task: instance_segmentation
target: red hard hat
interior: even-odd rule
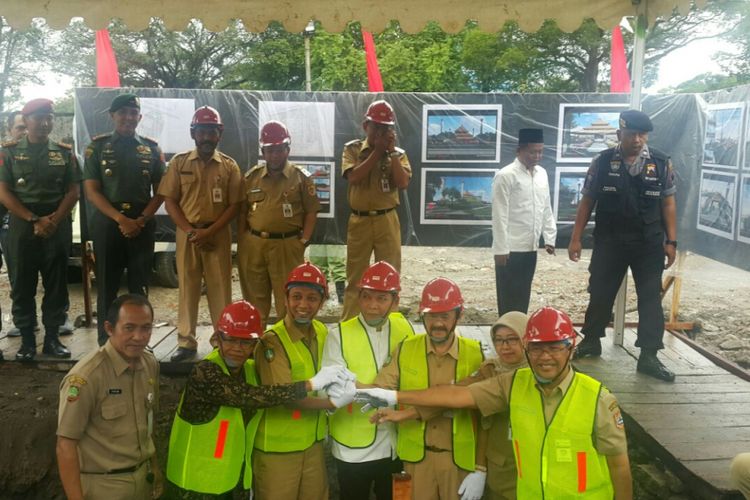
[[[223,310],[217,324],[217,330],[231,337],[246,339],[260,339],[262,332],[262,321],[261,316],[256,307],[244,300],[240,300],[227,305]]]
[[[260,146],[261,148],[275,145],[290,144],[291,138],[287,127],[282,123],[278,121],[269,121],[262,127],[260,135]]]
[[[200,125],[217,127],[219,130],[223,130],[223,124],[220,116],[217,110],[209,106],[202,106],[195,111],[190,126],[191,130]]]
[[[525,344],[541,342],[556,342],[568,340],[574,345],[576,341],[576,334],[569,316],[565,313],[555,308],[547,306],[539,309],[530,316],[527,325],[525,334],[523,338]]]
[[[395,293],[401,290],[399,273],[392,265],[384,261],[380,261],[373,264],[367,268],[358,284],[358,288],[372,290],[382,292],[388,292]]]
[[[365,120],[386,125],[395,125],[395,113],[391,105],[387,102],[383,100],[379,100],[372,103],[368,108],[365,116]]]
[[[306,262],[296,267],[289,273],[285,287],[287,291],[293,286],[298,284],[312,286],[320,291],[324,298],[328,298],[327,281],[324,273],[317,267],[309,262]]]
[[[423,289],[422,296],[419,307],[419,313],[435,313],[446,312],[455,309],[463,310],[463,299],[458,285],[450,279],[439,277],[428,282]]]

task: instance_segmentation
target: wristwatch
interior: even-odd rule
[[[299,239],[303,246],[307,246],[309,243],[310,242],[309,239],[301,238]]]
[[[665,243],[667,245],[671,245],[676,248],[677,248],[677,244],[678,244],[677,240],[666,240]]]
[[[29,222],[33,224],[34,223],[38,222],[40,219],[40,217],[38,215],[34,214],[32,214],[29,220]]]

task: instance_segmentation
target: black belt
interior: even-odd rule
[[[383,215],[395,209],[397,207],[393,207],[385,209],[377,210],[362,211],[351,209],[352,213],[359,216],[376,216]]]
[[[148,460],[144,460],[144,461],[136,465],[129,467],[125,468],[113,469],[106,472],[81,472],[84,474],[105,475],[110,474],[124,474],[131,473],[135,472],[141,468]]]
[[[196,229],[205,229],[209,227],[215,223],[213,222],[207,222],[203,223],[198,223],[190,224]]]
[[[41,217],[52,214],[56,211],[58,207],[60,202],[52,204],[46,203],[22,203],[28,210]]]
[[[254,235],[264,239],[283,239],[290,238],[294,236],[299,237],[300,233],[299,230],[282,233],[275,233],[263,232],[255,230],[250,227],[249,232]]]
[[[113,207],[121,213],[128,215],[129,214],[136,214],[140,215],[147,205],[143,203],[129,202],[116,202],[112,203]]]
[[[450,452],[451,450],[437,448],[432,446],[427,446],[427,445],[423,448],[428,451],[440,453],[445,452]]]

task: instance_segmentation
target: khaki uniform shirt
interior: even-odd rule
[[[287,162],[283,169],[281,177],[270,177],[266,166],[256,166],[245,174],[244,191],[247,201],[247,211],[246,215],[249,227],[257,231],[275,233],[286,233],[302,229],[306,214],[320,211],[320,206],[315,187],[309,173],[299,166]],[[291,213],[285,214],[284,207],[287,203],[291,209]]]
[[[442,450],[452,450],[452,410],[442,410],[436,415],[437,411],[431,408],[416,407],[417,411],[420,415],[420,419],[426,422],[425,446],[436,448]],[[448,351],[441,356],[436,353],[431,342],[427,338],[427,363],[429,375],[429,387],[456,383],[454,379],[458,357],[458,341],[454,334],[453,343]],[[394,352],[391,362],[381,369],[373,382],[373,385],[389,389],[398,389],[400,384],[400,369],[398,361],[401,345]]]
[[[70,371],[61,382],[57,435],[78,441],[79,461],[82,473],[98,473],[135,466],[152,457],[156,451],[148,425],[148,413],[157,411],[159,367],[154,355],[145,351],[137,368],[132,370],[125,360],[108,341],[105,345],[85,356]]]
[[[256,345],[254,356],[256,367],[262,385],[283,384],[292,384],[291,365],[281,342],[274,331],[269,330],[265,332],[260,342]],[[283,320],[292,343],[301,340],[306,344],[310,351],[316,367],[318,366],[318,342],[312,325],[308,335],[297,327],[293,320],[288,316]]]
[[[370,171],[368,178],[359,183],[348,183],[348,200],[351,208],[359,211],[380,210],[392,208],[399,205],[399,193],[392,176],[391,158],[384,154],[377,166]],[[372,150],[366,139],[351,141],[345,145],[342,157],[342,173],[345,177],[348,171],[355,168],[368,158]],[[411,177],[411,167],[407,156],[404,150],[396,148],[400,154],[400,164]],[[383,191],[383,179],[387,179],[388,191]]]
[[[196,150],[175,155],[169,163],[168,168],[159,186],[158,194],[177,201],[188,221],[192,224],[214,223],[230,205],[241,202],[243,198],[241,173],[238,165],[232,158],[216,150],[207,164],[203,163]]]
[[[616,399],[606,388],[602,388],[597,405],[594,444],[599,453],[606,456],[614,456],[627,452],[627,444],[622,416]],[[492,378],[473,384],[468,387],[482,415],[486,416],[501,412],[507,412],[509,407],[510,391],[514,372],[499,374]],[[544,406],[545,421],[549,424],[556,410],[573,380],[574,372],[572,368],[558,386],[553,389],[551,394],[547,395],[538,387]]]

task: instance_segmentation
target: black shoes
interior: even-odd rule
[[[579,359],[589,357],[600,357],[602,352],[601,341],[599,337],[591,336],[586,336],[582,342],[577,347],[574,355],[574,359]]]
[[[196,355],[196,350],[180,347],[178,347],[177,351],[171,356],[170,361],[173,362],[179,362],[191,359]]]
[[[36,353],[36,346],[22,345],[22,346],[15,356],[16,361],[26,362],[30,362],[34,360]]]
[[[673,382],[675,379],[675,374],[665,366],[661,362],[657,357],[655,350],[650,350],[642,349],[637,364],[637,372],[668,382]]]
[[[45,339],[42,352],[43,354],[58,358],[65,359],[70,358],[71,354],[69,350],[56,338],[48,338],[50,339]]]

